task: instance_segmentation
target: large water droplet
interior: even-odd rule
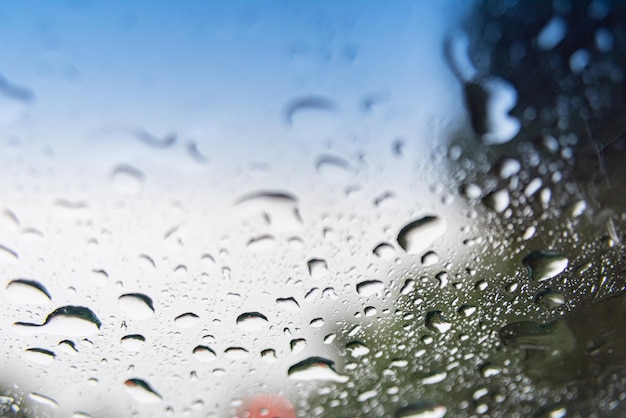
[[[125,381],[124,383],[126,390],[134,399],[143,404],[153,404],[158,403],[162,401],[162,396],[157,392],[145,381],[141,379],[136,378],[132,378]]]
[[[531,277],[536,280],[541,281],[549,279],[559,274],[567,268],[569,261],[563,254],[551,251],[533,251],[523,258],[522,262],[527,268]]]
[[[238,327],[243,330],[248,331],[259,331],[263,330],[268,323],[268,320],[266,316],[258,312],[248,312],[242,314],[238,316],[236,322]]]
[[[129,294],[125,294],[119,297],[118,302],[119,306],[133,319],[140,320],[144,320],[152,316],[154,312],[153,302],[151,298],[143,294],[137,293],[131,293]]]
[[[40,324],[21,322],[14,323],[14,329],[16,333],[24,335],[32,335],[42,333],[52,335],[81,336],[90,335],[98,332],[102,323],[97,317],[89,308],[77,306],[65,306],[57,309],[48,315],[44,323]]]
[[[276,241],[274,237],[270,235],[264,235],[251,239],[247,244],[248,250],[254,253],[260,253],[268,251],[275,247]]]
[[[397,239],[400,246],[409,254],[418,254],[423,252],[429,248],[437,239],[444,235],[446,228],[446,222],[442,219],[436,216],[427,216],[411,222],[402,228],[398,235]]]
[[[6,299],[14,303],[23,304],[46,304],[51,301],[51,297],[45,286],[38,282],[33,280],[21,279],[10,281],[8,284],[4,295]]]
[[[288,368],[288,376],[294,380],[307,381],[313,381],[317,380],[338,382],[343,383],[348,382],[349,377],[338,374],[335,370],[333,361],[320,357],[310,357]]]

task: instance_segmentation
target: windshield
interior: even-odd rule
[[[292,417],[618,416],[626,413],[625,330],[626,136],[624,72],[626,65],[626,8],[618,1],[420,1],[118,2],[31,0],[0,4],[0,210],[0,351],[0,415],[11,417]]]

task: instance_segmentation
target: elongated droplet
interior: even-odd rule
[[[145,381],[141,379],[136,378],[132,378],[125,381],[124,383],[126,390],[134,399],[143,404],[151,404],[158,403],[162,401],[162,396],[157,392]]]
[[[324,381],[334,381],[340,383],[345,383],[350,379],[346,376],[343,376],[337,373],[334,368],[334,362],[324,358],[318,357],[310,357],[292,366],[288,370],[288,376],[294,380],[307,381],[321,380]]]

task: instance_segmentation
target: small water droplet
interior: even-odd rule
[[[381,296],[384,288],[384,282],[377,280],[368,280],[361,282],[356,285],[356,289],[358,294],[363,297],[368,297],[374,295]]]
[[[188,312],[177,316],[174,320],[174,324],[179,328],[186,329],[194,327],[199,321],[199,316],[192,312]]]
[[[426,314],[425,322],[427,327],[432,330],[441,333],[445,333],[450,329],[452,325],[443,315],[442,311],[434,310],[436,311],[431,311]]]
[[[210,348],[206,346],[198,345],[193,350],[193,354],[195,359],[199,361],[199,362],[208,363],[215,361],[217,358],[215,351]]]
[[[485,205],[492,210],[499,213],[504,211],[509,205],[510,201],[510,197],[508,191],[505,189],[500,189],[502,190],[495,191],[486,196],[484,200]]]
[[[312,320],[311,319],[310,326],[314,328],[319,328],[323,326],[324,325],[324,321],[323,318],[316,318]]]
[[[137,334],[133,334],[131,335],[127,335],[121,338],[121,344],[124,349],[131,352],[136,352],[140,351],[143,346],[145,342],[145,338],[141,335]]]
[[[420,254],[426,250],[439,238],[443,236],[446,230],[446,222],[442,219],[436,216],[426,216],[409,223],[402,228],[398,235],[397,240],[400,246],[409,254]]]
[[[46,304],[51,301],[51,297],[45,286],[35,280],[21,279],[17,279],[8,283],[6,290],[4,294],[5,298],[13,303],[22,304]]]
[[[282,310],[283,310],[291,312],[296,312],[300,310],[300,306],[294,297],[288,297],[286,298],[277,298],[276,301],[276,305]]]
[[[139,320],[144,320],[151,317],[154,313],[154,309],[152,299],[144,294],[136,293],[131,293],[129,294],[124,294],[118,298],[118,304],[132,319]]]
[[[500,163],[499,174],[502,179],[507,179],[519,173],[521,166],[520,162],[514,159],[508,158],[504,158]]]
[[[554,47],[564,39],[567,32],[567,28],[566,21],[560,17],[554,17],[546,23],[539,33],[536,39],[537,45],[540,49],[545,51],[553,49]]]
[[[536,302],[547,306],[552,308],[560,306],[565,304],[565,298],[561,293],[554,291],[550,289],[546,289],[538,294],[536,298]]]
[[[237,317],[236,323],[239,328],[245,331],[260,331],[264,329],[268,324],[268,320],[266,316],[258,312],[248,312],[242,314]]]
[[[393,246],[387,243],[382,243],[380,244],[374,248],[373,253],[378,257],[385,260],[389,260],[393,258],[395,255],[395,250]]]
[[[247,246],[248,250],[254,253],[260,253],[265,252],[270,250],[276,246],[276,241],[274,237],[270,235],[264,235],[252,239],[248,241]]]
[[[479,199],[482,195],[482,190],[479,185],[472,183],[468,183],[470,184],[466,184],[461,187],[461,193],[465,198],[470,199]]]
[[[290,345],[291,351],[293,354],[297,354],[303,351],[306,346],[306,340],[304,339],[294,339],[290,341]]]
[[[112,179],[114,189],[119,193],[126,195],[133,195],[139,192],[143,185],[145,176],[140,170],[132,166],[124,164],[119,165],[113,170]]]
[[[395,413],[395,418],[443,418],[447,412],[447,408],[445,406],[429,402],[418,402],[401,408]]]
[[[439,383],[443,381],[447,377],[447,373],[444,371],[440,371],[442,372],[436,372],[428,375],[422,378],[422,384],[427,385]]]
[[[342,376],[336,372],[333,361],[320,357],[310,357],[289,367],[288,372],[288,376],[292,379],[302,381],[313,381],[317,380],[328,381],[332,381],[340,383],[345,383],[350,379],[346,376]]]
[[[56,356],[55,353],[49,350],[41,348],[29,348],[25,350],[25,357],[32,362],[45,365],[53,362]]]
[[[531,278],[540,281],[546,280],[556,276],[562,272],[567,268],[569,261],[567,257],[560,253],[552,251],[533,251],[522,259],[522,263],[527,268]]]
[[[224,352],[227,358],[235,360],[243,359],[248,357],[249,353],[245,348],[241,347],[230,347],[226,349],[225,348]]]
[[[20,259],[17,253],[11,249],[1,244],[0,245],[0,261],[8,262],[12,262]]]
[[[369,354],[370,350],[368,346],[363,343],[359,341],[352,341],[346,344],[346,349],[350,354],[353,358],[359,358],[368,354]]]
[[[141,379],[135,378],[125,380],[124,384],[127,392],[137,401],[142,404],[153,404],[158,403],[162,401],[162,396],[157,392],[145,381]]]
[[[30,399],[42,405],[45,405],[52,408],[57,408],[59,405],[57,401],[52,398],[38,393],[33,392],[28,395]]]

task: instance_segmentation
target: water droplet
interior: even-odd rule
[[[342,183],[348,181],[354,173],[354,171],[349,162],[342,158],[331,155],[324,155],[317,158],[316,167],[317,171],[328,181],[334,183]]]
[[[514,159],[506,158],[500,162],[499,174],[502,179],[507,179],[519,173],[521,166],[520,162]]]
[[[41,333],[52,335],[81,336],[97,333],[100,329],[101,323],[97,317],[89,308],[77,306],[65,306],[57,309],[47,316],[46,321],[42,324],[19,322],[14,323],[14,329],[18,334],[25,335],[31,335]]]
[[[541,281],[549,279],[556,276],[562,272],[567,268],[569,261],[563,254],[551,251],[533,251],[523,258],[522,262],[527,268],[531,277],[536,280]]]
[[[177,139],[177,134],[173,133],[166,135],[161,138],[159,138],[145,130],[141,129],[135,132],[135,137],[141,142],[151,147],[159,149],[163,148],[167,148],[175,143]]]
[[[312,320],[311,319],[310,326],[314,328],[319,328],[323,326],[324,325],[324,321],[323,318],[316,318]]]
[[[186,329],[194,327],[199,321],[199,316],[192,312],[188,312],[180,315],[174,319],[174,324],[179,328]]]
[[[32,392],[28,395],[30,399],[42,405],[44,405],[48,406],[52,408],[57,408],[59,405],[57,401],[50,397],[37,393]]]
[[[422,265],[426,266],[430,266],[436,264],[439,260],[438,254],[433,251],[428,252],[422,256],[421,261]]]
[[[447,374],[444,370],[440,372],[436,372],[428,375],[422,378],[422,384],[427,385],[439,383],[443,381],[447,376]]]
[[[310,274],[313,279],[322,279],[327,277],[329,273],[328,274],[328,269],[326,261],[322,259],[312,259],[307,261],[308,269]]]
[[[470,184],[466,184],[461,187],[461,194],[468,199],[477,199],[481,197],[482,195],[482,189],[477,185],[473,183],[468,183]]]
[[[277,298],[276,300],[276,304],[281,310],[285,310],[291,312],[296,312],[300,310],[300,306],[296,300],[296,299],[292,297],[287,297],[289,298]]]
[[[547,306],[552,308],[560,306],[565,303],[565,299],[562,294],[557,292],[550,289],[546,289],[538,294],[536,300],[537,303],[543,304]]]
[[[132,293],[128,294],[124,294],[118,298],[118,304],[132,319],[139,320],[144,320],[151,317],[153,315],[154,311],[153,303],[151,298],[143,294],[137,293]]]
[[[508,324],[500,329],[499,335],[503,343],[508,346],[515,347],[527,350],[538,350],[548,356],[558,357],[571,351],[574,347],[576,343],[575,338],[565,323],[558,320],[552,323],[544,325],[529,321],[521,321]]]
[[[409,254],[418,254],[423,252],[429,248],[437,239],[443,236],[446,230],[446,222],[442,219],[436,216],[426,216],[417,220],[411,222],[402,228],[397,239],[400,246]]]
[[[359,358],[368,354],[370,351],[369,347],[363,343],[359,341],[352,341],[348,343],[347,342],[346,347],[347,351],[349,352],[351,356],[355,358]]]
[[[447,408],[445,406],[436,404],[429,402],[418,402],[404,407],[399,409],[395,414],[395,418],[443,418],[447,412]]]
[[[217,357],[216,353],[210,348],[206,346],[198,345],[193,350],[193,354],[195,359],[199,361],[199,362],[208,363],[215,361]]]
[[[114,189],[118,192],[125,195],[133,195],[139,192],[143,185],[145,176],[141,171],[134,167],[126,164],[119,165],[113,170],[112,179]]]
[[[25,350],[25,357],[29,360],[36,363],[41,364],[49,364],[53,362],[56,356],[55,353],[49,350],[41,348],[29,348]]]
[[[395,250],[393,246],[387,243],[382,243],[380,244],[374,248],[373,253],[378,257],[385,260],[389,260],[393,258],[395,255]]]
[[[320,357],[310,357],[288,368],[288,376],[294,380],[305,381],[313,381],[317,380],[328,381],[332,381],[340,383],[344,383],[348,381],[349,377],[338,374],[335,369],[333,361]]]
[[[360,393],[357,397],[357,401],[360,402],[364,402],[370,399],[374,398],[379,395],[379,394],[378,390],[369,390],[371,391],[366,391],[362,393]]]
[[[268,323],[268,320],[266,316],[258,312],[248,312],[242,314],[237,317],[236,323],[239,328],[245,331],[259,331],[263,330]]]
[[[553,17],[541,30],[536,39],[537,44],[540,49],[545,51],[550,50],[553,48],[564,39],[567,31],[566,21],[560,17]]]
[[[239,347],[230,347],[226,349],[225,348],[224,352],[227,358],[235,360],[243,359],[248,357],[249,353],[245,348]]]
[[[573,73],[579,73],[585,69],[589,64],[591,57],[590,52],[584,49],[579,49],[570,56],[569,63],[570,68]]]
[[[136,352],[140,351],[143,346],[145,342],[145,338],[141,335],[137,334],[133,334],[131,335],[127,335],[121,338],[121,344],[124,349],[131,352]]]
[[[158,403],[162,401],[162,396],[157,392],[145,381],[141,379],[135,378],[125,380],[124,384],[127,392],[136,400],[142,404],[153,404]]]
[[[495,191],[491,193],[485,197],[484,202],[486,206],[494,211],[499,213],[504,211],[509,205],[510,201],[510,197],[508,191],[505,189],[500,189],[502,190]]]
[[[458,312],[464,316],[467,317],[471,316],[477,309],[475,306],[468,304],[464,304],[459,308]]]
[[[284,232],[291,232],[299,230],[302,225],[302,220],[300,216],[296,197],[288,193],[283,192],[265,191],[261,191],[246,195],[238,200],[235,205],[237,213],[245,216],[260,215],[276,230]]]
[[[573,218],[575,218],[583,214],[587,207],[587,205],[585,201],[584,200],[580,200],[576,202],[571,206],[570,213]]]
[[[62,352],[66,354],[74,356],[78,353],[78,350],[77,350],[74,342],[70,340],[63,340],[58,343],[59,349]]]
[[[358,294],[363,297],[368,297],[372,295],[376,295],[381,296],[384,288],[384,282],[377,280],[367,280],[362,282],[361,282],[356,285],[356,289]]]
[[[17,279],[8,283],[4,296],[5,298],[13,303],[22,304],[46,304],[51,301],[51,297],[45,286],[38,282],[33,280],[23,279]]]
[[[336,106],[334,102],[326,97],[318,96],[306,96],[304,97],[300,97],[293,99],[286,105],[285,112],[285,117],[286,121],[289,125],[293,125],[295,122],[295,117],[301,113],[309,112],[313,111],[336,112]]]
[[[303,351],[306,346],[306,340],[304,339],[294,339],[290,341],[290,345],[291,351],[293,354],[297,354]]]
[[[443,315],[442,311],[434,310],[436,311],[431,311],[426,314],[425,322],[427,327],[432,330],[441,333],[445,333],[450,329],[452,325]]]
[[[20,259],[17,253],[11,249],[1,244],[0,245],[0,261],[8,262],[12,262]]]
[[[528,197],[530,197],[536,193],[541,187],[543,185],[543,181],[539,178],[533,178],[528,184],[524,190],[524,194]]]
[[[263,360],[267,363],[274,363],[278,361],[277,354],[276,356],[276,351],[273,349],[266,349],[261,352],[261,356]]]
[[[254,253],[260,253],[268,251],[275,247],[276,241],[274,237],[270,235],[264,235],[259,237],[251,239],[247,244],[248,250]]]

